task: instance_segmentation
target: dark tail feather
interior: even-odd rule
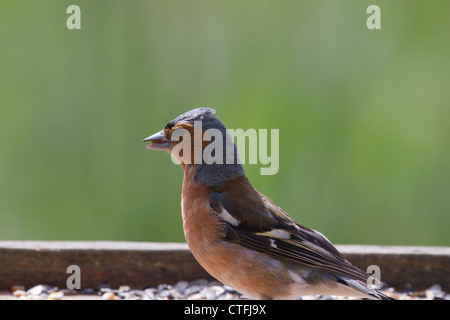
[[[367,298],[375,300],[396,300],[396,299],[388,296],[381,292],[380,290],[376,289],[369,288],[366,284],[361,281],[347,278],[348,277],[339,277],[341,278],[337,278],[338,282],[347,286],[357,292],[362,293],[367,296]]]

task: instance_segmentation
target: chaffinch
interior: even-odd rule
[[[202,123],[201,135],[209,129],[219,130],[225,140],[230,138],[227,129],[215,115],[215,110],[208,108],[199,108],[184,113],[168,123],[162,131],[146,138],[143,142],[152,142],[145,148],[167,151],[180,162],[184,172],[181,202],[184,232],[187,243],[193,255],[207,272],[224,284],[253,299],[293,299],[303,295],[318,294],[362,297],[374,299],[391,299],[381,292],[368,286],[369,274],[359,269],[346,260],[323,234],[319,232],[299,225],[285,211],[264,195],[255,189],[249,181],[239,160],[236,147],[233,142],[231,148],[223,147],[223,162],[210,163],[203,160],[195,161],[196,152],[202,152],[214,139],[202,139],[201,149],[195,148],[195,124]],[[190,150],[179,149],[179,144],[188,141]],[[235,154],[230,158],[234,161],[225,161],[227,151]]]

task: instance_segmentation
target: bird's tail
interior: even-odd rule
[[[365,283],[359,280],[352,279],[345,277],[339,277],[338,280],[339,283],[346,286],[347,288],[356,293],[358,293],[358,296],[364,296],[367,298],[375,300],[396,300],[393,298],[388,296],[383,293],[378,289],[371,288]]]

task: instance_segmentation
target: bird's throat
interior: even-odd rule
[[[185,175],[185,180],[189,176],[193,176],[193,180],[205,186],[211,187],[214,186],[219,186],[225,184],[228,180],[240,175],[245,175],[244,169],[241,164],[184,164],[182,165]]]

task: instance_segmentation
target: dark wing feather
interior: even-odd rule
[[[238,206],[234,204],[234,197],[229,197],[226,192],[213,191],[211,199],[211,207],[219,214],[224,209],[240,223],[236,226],[225,220],[226,232],[224,239],[233,242],[237,242],[244,246],[267,254],[275,258],[289,262],[292,262],[349,277],[365,282],[369,276],[368,274],[349,263],[329,241],[320,233],[297,224],[287,213],[264,195],[253,189],[257,193],[252,195],[253,200],[258,196],[259,202],[254,201],[245,206],[241,201]],[[264,224],[251,225],[249,218],[243,215],[263,216],[271,224]],[[269,215],[273,219],[268,219]]]

